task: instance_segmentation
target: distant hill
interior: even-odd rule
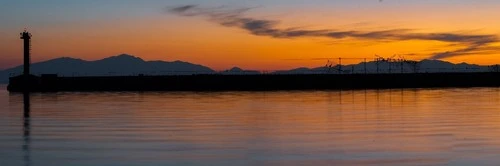
[[[0,71],[0,84],[4,83],[8,83],[8,80],[9,74],[4,71]]]
[[[38,75],[43,74],[57,74],[60,76],[113,76],[136,75],[142,74],[147,75],[180,75],[203,74],[247,75],[260,74],[259,71],[246,70],[236,67],[221,72],[217,72],[205,66],[179,61],[168,62],[162,61],[145,61],[141,58],[125,54],[94,61],[89,61],[67,57],[59,58],[32,64],[32,74]],[[437,60],[423,60],[413,65],[408,63],[375,61],[349,65],[332,65],[328,67],[307,68],[303,67],[290,70],[275,71],[268,74],[335,74],[342,73],[346,74],[353,73],[411,73],[417,72],[422,73],[449,72],[486,72],[490,71],[490,67],[464,63],[454,64],[449,62]],[[7,83],[10,75],[18,75],[22,73],[22,66],[11,68],[0,72],[0,83]]]
[[[333,65],[329,67],[307,68],[303,67],[290,70],[279,71],[275,71],[274,74],[336,74],[341,73],[346,74],[359,73],[357,74],[368,73],[416,73],[414,72],[423,73],[450,72],[486,72],[490,71],[490,67],[464,63],[456,64],[444,61],[436,60],[422,60],[413,65],[408,63],[376,61],[367,62],[363,62],[358,64],[346,65]]]
[[[248,70],[244,70],[238,67],[235,67],[231,68],[231,69],[220,72],[220,74],[231,75],[249,75],[262,74],[258,71]]]
[[[57,74],[60,76],[107,76],[111,75],[115,76],[120,75],[136,75],[140,74],[151,75],[180,75],[203,74],[212,74],[216,71],[204,66],[180,61],[169,62],[161,61],[145,61],[142,59],[131,55],[123,54],[121,55],[115,56],[95,61],[87,61],[79,59],[65,57],[32,64],[31,67],[31,73],[36,75],[43,74]],[[21,74],[23,70],[22,66],[12,68],[0,72],[0,83],[7,83],[9,75],[17,75]]]

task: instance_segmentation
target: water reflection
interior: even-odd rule
[[[10,94],[0,92],[0,105],[6,100],[7,109],[0,109],[0,165],[171,165],[451,165],[498,165],[500,160],[500,92],[498,88],[472,89],[431,89],[395,90],[327,91],[194,93],[183,92],[113,93],[61,93],[39,94]]]
[[[31,164],[31,159],[30,155],[31,151],[30,148],[31,140],[30,135],[31,137],[31,126],[30,121],[31,123],[30,110],[30,93],[23,93],[23,109],[24,107],[23,116],[23,137],[24,143],[22,148],[24,153],[24,158],[25,164],[26,166],[30,166]]]

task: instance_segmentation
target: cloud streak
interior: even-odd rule
[[[328,29],[321,29],[315,30],[296,28],[278,28],[279,21],[246,17],[244,13],[253,8],[226,9],[222,8],[202,8],[195,5],[187,5],[165,9],[169,13],[185,17],[202,16],[208,18],[209,20],[222,26],[238,28],[248,31],[251,34],[259,36],[266,36],[276,38],[288,38],[311,37],[321,37],[335,39],[355,38],[369,40],[389,40],[393,41],[416,40],[438,41],[450,43],[456,45],[462,45],[466,48],[461,49],[435,53],[428,58],[433,59],[439,59],[472,54],[477,52],[491,44],[499,41],[498,37],[494,35],[460,34],[454,33],[415,33],[408,29],[393,29],[377,31],[352,31]]]

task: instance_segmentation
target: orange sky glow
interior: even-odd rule
[[[160,7],[152,10],[151,15],[108,18],[99,18],[56,21],[52,23],[36,24],[28,28],[33,35],[33,54],[32,61],[36,62],[64,56],[92,60],[96,60],[124,53],[140,57],[146,60],[162,60],[169,61],[178,60],[205,65],[216,70],[223,70],[236,66],[247,69],[262,70],[277,70],[301,67],[315,67],[324,66],[328,59],[346,58],[343,64],[359,63],[365,58],[372,60],[375,54],[385,57],[400,55],[408,59],[420,60],[431,57],[433,53],[451,51],[467,48],[469,45],[459,42],[447,42],[432,40],[384,40],[348,37],[340,39],[316,37],[276,38],[263,35],[255,35],[242,28],[222,26],[203,16],[183,17],[164,12]],[[471,35],[499,35],[500,23],[494,17],[500,15],[500,10],[495,10],[499,5],[480,6],[481,10],[459,5],[443,9],[440,5],[429,7],[427,3],[423,7],[407,6],[397,6],[385,11],[378,7],[360,7],[355,10],[349,9],[330,10],[319,7],[302,8],[297,6],[275,11],[269,7],[258,7],[243,14],[245,17],[279,21],[277,27],[283,29],[296,27],[309,30],[322,29],[330,29],[346,31],[375,31],[397,29],[408,29],[413,33],[449,33]],[[23,27],[0,28],[0,48],[1,56],[0,69],[21,65],[22,45],[18,35]],[[480,64],[500,64],[500,43],[494,41],[484,45],[477,51],[462,55],[441,59],[452,62],[464,62]]]

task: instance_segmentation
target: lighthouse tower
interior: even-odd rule
[[[23,41],[24,49],[23,47],[24,57],[24,67],[23,65],[24,70],[22,75],[11,77],[9,79],[9,85],[7,86],[7,90],[11,92],[24,92],[26,93],[34,91],[39,90],[40,86],[39,81],[40,83],[40,78],[30,74],[30,57],[31,43],[31,39],[32,35],[27,30],[23,30],[25,31],[20,33],[20,37]]]
[[[24,67],[23,74],[24,76],[28,76],[30,73],[30,59],[31,43],[31,39],[32,35],[26,30],[23,31],[25,32],[20,33],[20,39],[23,39],[24,47]]]

